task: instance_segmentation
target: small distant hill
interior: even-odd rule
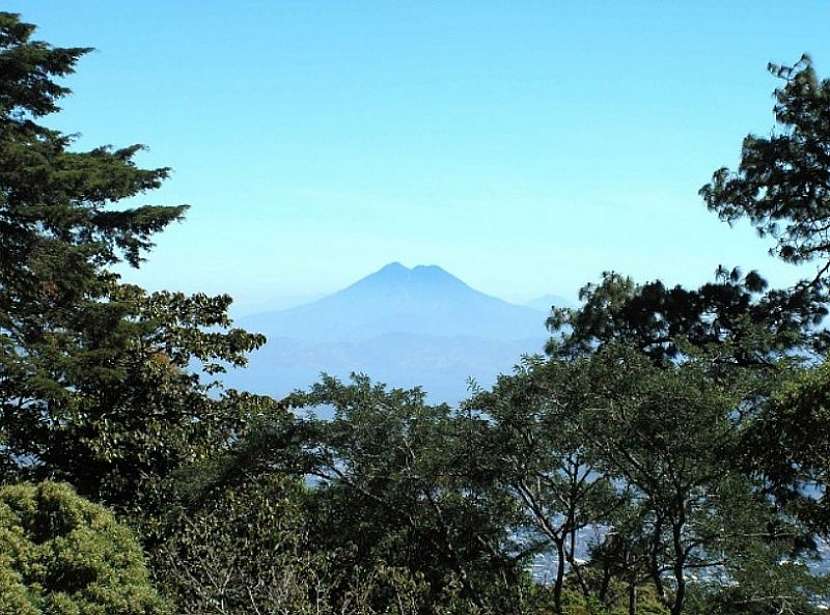
[[[407,267],[395,261],[341,290],[311,303],[288,309],[264,313],[241,319],[240,324],[246,329],[263,333],[269,338],[266,346],[253,354],[248,369],[231,371],[227,378],[228,385],[260,393],[282,395],[315,382],[323,371],[345,379],[353,371],[366,373],[375,380],[402,387],[423,386],[432,401],[456,402],[467,396],[467,380],[471,377],[484,387],[492,384],[498,373],[510,371],[523,354],[541,353],[547,337],[544,313],[537,308],[516,305],[473,289],[461,280],[436,265]]]

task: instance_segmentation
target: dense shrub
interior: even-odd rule
[[[167,612],[164,603],[152,586],[140,546],[129,529],[119,523],[107,509],[82,498],[67,484],[45,482],[38,484],[19,484],[0,487],[0,613],[22,615],[54,614],[79,615],[152,615]]]

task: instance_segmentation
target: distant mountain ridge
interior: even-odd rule
[[[363,340],[379,335],[394,333],[420,334],[434,336],[468,336],[502,340],[512,340],[536,337],[544,334],[544,320],[536,309],[512,304],[474,289],[440,267],[433,265],[408,268],[395,261],[338,292],[311,303],[288,309],[251,316],[240,321],[246,328],[277,337],[296,337],[306,340]]]
[[[538,309],[516,305],[478,291],[436,265],[420,265],[409,268],[395,261],[341,290],[308,304],[240,319],[240,325],[249,330],[264,333],[268,339],[266,346],[252,354],[248,368],[229,372],[226,384],[254,392],[281,396],[295,389],[310,386],[323,371],[345,380],[351,372],[363,372],[375,380],[399,387],[422,386],[432,401],[456,402],[467,396],[468,378],[483,386],[491,385],[499,373],[509,372],[524,354],[540,353],[548,336],[544,323],[546,314]]]

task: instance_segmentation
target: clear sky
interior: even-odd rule
[[[731,230],[706,210],[696,192],[718,166],[737,163],[741,139],[749,131],[768,133],[773,128],[771,92],[777,82],[765,70],[767,61],[793,62],[809,51],[820,75],[830,75],[830,2],[591,2],[469,1],[422,2],[75,0],[6,0],[3,7],[40,26],[39,37],[55,44],[97,47],[68,82],[75,92],[50,124],[81,135],[79,146],[148,144],[140,163],[174,167],[173,178],[146,202],[192,204],[187,221],[164,233],[144,269],[126,276],[148,287],[232,293],[242,314],[332,291],[387,263],[438,264],[483,291],[519,302],[547,292],[568,295],[609,268],[647,279],[696,284],[709,279],[718,263],[759,269],[780,285],[792,281],[798,272],[766,256],[767,243],[745,226]]]

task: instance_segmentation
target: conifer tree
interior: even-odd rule
[[[90,48],[58,48],[34,39],[35,27],[11,13],[0,13],[0,460],[6,481],[22,477],[55,478],[71,482],[83,495],[121,505],[131,501],[141,483],[195,457],[238,426],[240,395],[210,398],[207,383],[189,369],[194,360],[202,362],[206,374],[221,372],[226,364],[243,364],[246,352],[263,343],[263,338],[232,328],[227,312],[231,298],[165,292],[149,294],[139,287],[123,284],[112,267],[120,262],[138,268],[152,244],[155,235],[183,217],[187,205],[118,206],[125,199],[139,199],[162,184],[171,171],[167,168],[143,169],[136,161],[141,145],[78,151],[71,136],[41,125],[42,118],[59,110],[59,101],[70,92],[61,82]]]

